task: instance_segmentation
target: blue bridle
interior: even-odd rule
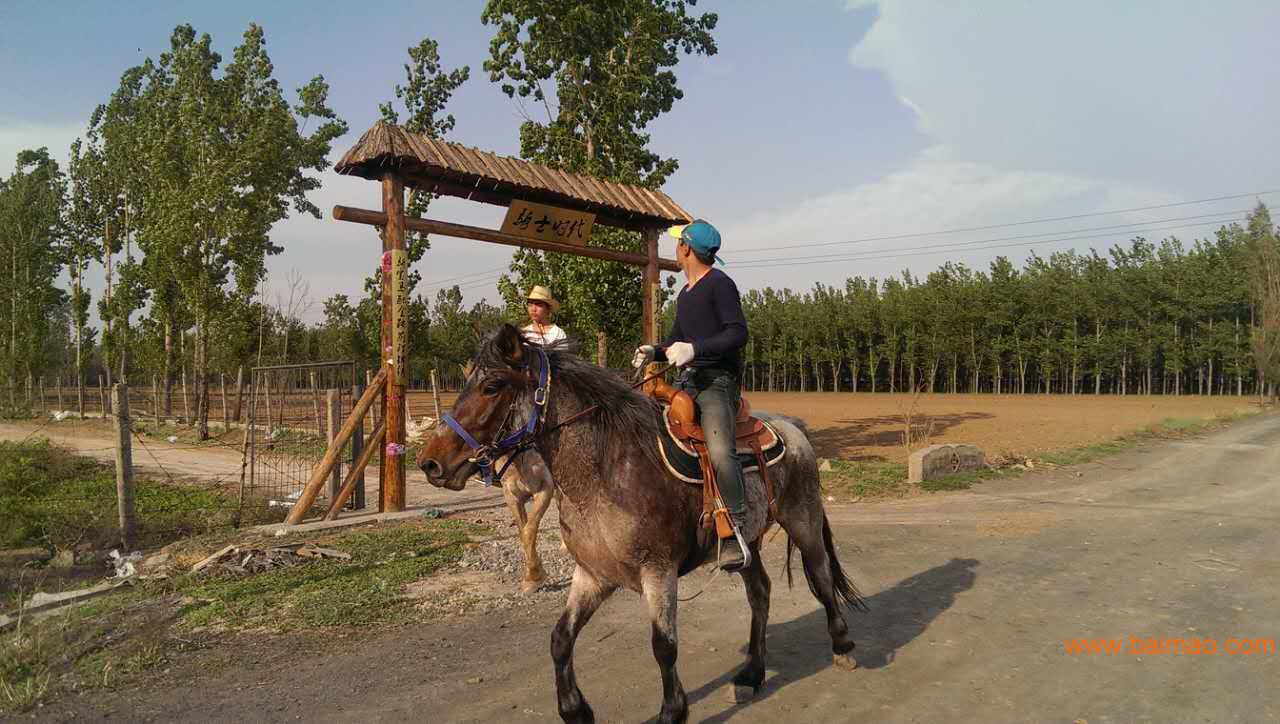
[[[540,360],[537,385],[533,394],[533,409],[525,425],[499,441],[485,445],[480,443],[450,414],[443,414],[442,419],[475,453],[468,461],[476,463],[484,474],[483,483],[485,487],[491,487],[495,478],[499,479],[522,452],[532,446],[534,436],[545,412],[548,398],[550,379],[550,365],[545,351],[540,345],[530,345],[537,352]],[[495,472],[495,459],[509,453],[508,460]],[[503,423],[503,429],[515,408],[515,400],[513,400],[511,409]]]

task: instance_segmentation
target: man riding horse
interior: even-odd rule
[[[672,228],[671,234],[677,237],[676,260],[688,280],[677,296],[675,321],[669,336],[659,345],[643,345],[636,350],[632,365],[639,369],[653,361],[668,361],[681,370],[675,384],[696,402],[718,488],[732,524],[733,537],[722,540],[719,565],[725,571],[738,571],[751,565],[750,550],[741,533],[741,525],[746,514],[743,470],[735,451],[735,420],[739,405],[742,350],[746,346],[748,333],[738,290],[732,279],[714,266],[721,243],[720,233],[709,222],[698,220],[685,226]]]

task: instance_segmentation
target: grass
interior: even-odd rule
[[[173,652],[196,644],[203,632],[247,630],[287,631],[394,623],[413,619],[414,602],[401,596],[406,585],[429,576],[459,559],[467,542],[492,533],[486,527],[458,520],[438,519],[343,530],[323,536],[297,534],[292,536],[263,538],[258,534],[206,535],[198,546],[185,541],[167,550],[182,550],[185,557],[200,556],[233,541],[258,548],[305,540],[352,554],[351,560],[315,559],[295,566],[247,576],[184,573],[167,580],[146,582],[41,619],[24,621],[19,631],[0,635],[0,713],[25,711],[60,692],[124,686],[167,663]]]
[[[351,560],[325,559],[293,567],[274,570],[247,577],[219,577],[185,576],[176,582],[177,591],[195,600],[179,610],[181,625],[187,628],[216,627],[230,629],[263,628],[277,631],[321,627],[375,624],[397,619],[410,602],[400,599],[404,585],[425,577],[460,559],[466,543],[487,530],[472,523],[443,519],[350,534],[322,543],[351,554]]]
[[[1237,411],[1206,418],[1169,418],[1140,430],[1115,439],[1074,448],[1039,453],[1032,463],[1056,467],[1086,464],[1153,440],[1184,438],[1204,433],[1257,413],[1253,411]],[[831,460],[832,470],[822,472],[822,488],[828,494],[846,501],[899,498],[911,495],[917,488],[907,483],[907,468],[905,464],[882,461],[857,461]],[[951,475],[922,483],[918,489],[931,492],[968,489],[977,482],[1023,472],[1028,466],[1009,465]]]
[[[64,549],[80,544],[101,549],[119,542],[116,483],[114,468],[88,458],[72,455],[42,439],[23,442],[0,441],[0,507],[3,523],[0,527],[0,548],[35,546]],[[138,524],[139,548],[152,547],[190,535],[233,526],[238,512],[237,500],[224,489],[170,484],[135,479],[135,513]],[[250,506],[253,519],[260,517],[256,506]]]

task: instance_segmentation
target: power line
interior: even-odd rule
[[[961,247],[1066,234],[1070,235],[1085,232],[1107,231],[1150,224],[1216,217],[1210,220],[1193,224],[1140,228],[1129,228],[1129,233],[1137,233],[1220,223],[1238,220],[1240,215],[1248,212],[1248,211],[1226,212],[1160,219],[1128,224],[1053,231],[993,238],[962,242],[947,242],[894,249],[894,253],[907,251],[928,250],[957,250]],[[734,265],[741,268],[749,268],[753,265],[776,261],[836,260],[860,257],[865,254],[881,253],[889,250],[873,250],[864,252],[846,252],[798,257],[792,256],[750,260]],[[1063,237],[1063,239],[1074,238],[1093,238],[1112,235],[1110,231],[1105,234],[1096,234],[1086,237]],[[1056,241],[1054,238],[1044,241]]]
[[[798,266],[845,261],[879,260],[938,253],[938,247],[925,250],[902,253],[894,252],[879,255],[873,252],[822,261],[799,261],[793,260],[764,263],[734,265],[740,268],[756,269],[783,266]],[[1050,239],[1037,241],[1000,244],[968,248],[960,251],[973,251],[990,249],[1022,247],[1056,243],[1066,241],[1074,241],[1111,236],[1108,233]],[[1171,228],[1183,228],[1221,223],[1217,220],[1166,227]]]
[[[1048,217],[996,224],[929,231],[868,237],[845,241],[827,242],[819,242],[785,245],[787,249],[855,244],[960,233],[1070,220],[1093,217],[1153,210],[1253,197],[1258,197],[1280,193],[1280,189],[1206,198],[1172,203],[1085,213],[1056,217]],[[736,253],[746,253],[760,251],[777,251],[779,246],[761,246],[739,249]]]

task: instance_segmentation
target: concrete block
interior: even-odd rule
[[[909,482],[914,484],[936,479],[952,474],[980,470],[986,466],[984,453],[977,447],[965,444],[939,444],[924,448],[911,454],[909,458]]]

